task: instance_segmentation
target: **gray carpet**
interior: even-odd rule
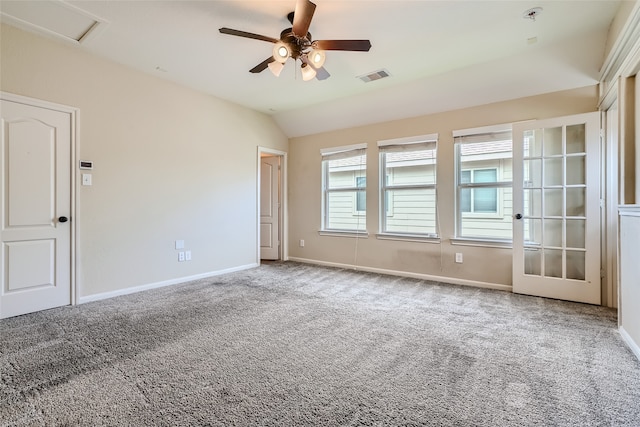
[[[640,426],[640,364],[622,342],[617,331],[615,310],[493,291],[293,263],[272,263],[247,271],[73,307],[66,307],[0,321],[0,424],[4,426],[237,426],[256,425],[355,426]]]

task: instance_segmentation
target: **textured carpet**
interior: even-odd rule
[[[272,263],[247,271],[73,307],[66,307],[0,321],[0,424],[6,426],[91,426],[320,425],[324,426],[383,425],[484,426],[640,426],[640,363],[624,345],[617,332],[615,310],[494,291],[294,263]]]

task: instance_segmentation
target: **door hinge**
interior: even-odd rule
[[[605,208],[606,204],[605,205],[605,201],[604,199],[600,199],[600,206],[601,208]]]

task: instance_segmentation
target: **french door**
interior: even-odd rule
[[[513,267],[513,292],[593,304],[601,304],[600,265],[599,114],[595,112],[578,115],[521,123],[513,126],[514,188]]]

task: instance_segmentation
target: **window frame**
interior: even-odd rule
[[[354,199],[354,205],[353,215],[366,215],[366,197],[367,179],[366,175],[360,175],[354,174],[355,183],[355,187],[364,190],[359,190],[355,192]],[[363,198],[364,204],[364,209],[359,209],[360,199],[359,194],[364,192],[365,197]],[[358,181],[364,179],[364,185],[360,185]]]
[[[356,211],[357,207],[357,193],[362,190],[366,195],[366,183],[364,188],[357,186],[357,179],[353,179],[353,185],[347,187],[329,188],[330,181],[329,174],[329,162],[333,160],[342,159],[353,157],[364,156],[364,163],[360,163],[360,169],[354,170],[356,178],[358,175],[357,171],[362,171],[363,175],[359,176],[366,178],[367,143],[362,143],[348,146],[336,147],[321,149],[322,189],[321,220],[320,233],[327,235],[367,235],[366,216],[366,211]],[[356,224],[364,224],[364,228],[335,228],[329,227],[329,223],[330,219],[328,210],[330,205],[329,199],[331,194],[340,193],[354,192],[353,216],[358,217]]]
[[[513,179],[505,182],[503,169],[505,157],[490,160],[497,161],[499,165],[479,165],[475,167],[463,167],[462,162],[461,147],[467,143],[475,143],[490,142],[492,139],[496,141],[505,141],[504,135],[511,139],[511,163],[513,168],[513,140],[511,123],[454,131],[453,135],[454,139],[455,201],[455,237],[451,239],[453,243],[472,242],[481,242],[490,245],[494,242],[498,246],[511,245],[513,238],[513,228],[510,238],[495,237],[486,237],[462,235],[462,219],[495,220],[504,219],[504,190],[513,188]],[[493,213],[473,212],[462,212],[461,196],[463,188],[472,190],[481,188],[496,189],[497,203],[497,212]],[[497,169],[496,182],[474,183],[461,183],[461,172],[469,170],[485,170],[487,169]]]
[[[427,240],[440,241],[439,232],[437,200],[437,150],[438,134],[420,135],[419,136],[381,141],[378,142],[379,154],[379,201],[378,205],[379,223],[379,227],[378,238],[388,239],[415,240]],[[407,190],[414,189],[419,190],[432,189],[434,192],[434,199],[436,204],[435,223],[435,233],[404,232],[390,231],[387,228],[387,220],[393,216],[393,202],[385,203],[387,199],[386,196],[388,191],[401,190]],[[423,151],[429,149],[434,150],[433,165],[433,174],[434,182],[430,184],[390,184],[388,177],[396,171],[387,171],[387,161],[386,154],[399,151]],[[433,148],[428,147],[433,144]],[[392,198],[393,194],[389,196]]]

